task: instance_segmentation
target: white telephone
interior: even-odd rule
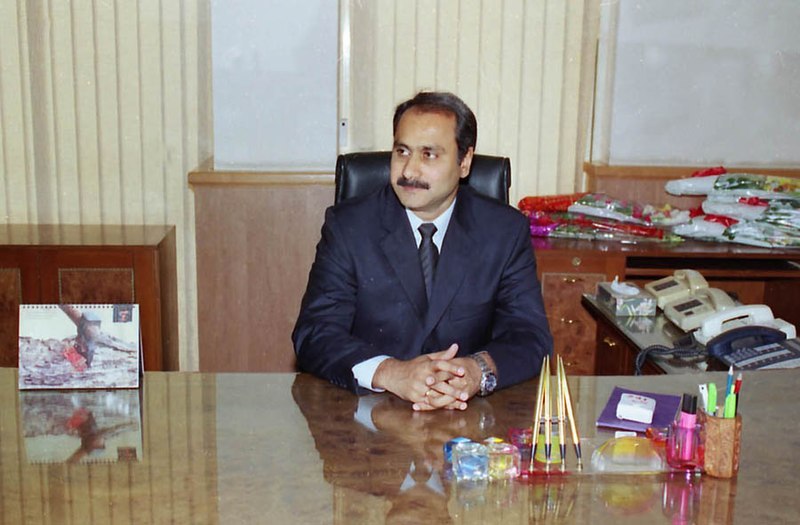
[[[709,287],[705,279],[698,271],[689,269],[675,270],[673,275],[645,284],[644,288],[656,298],[658,307],[663,309],[666,304],[688,297],[698,290]]]
[[[716,288],[702,288],[690,296],[673,301],[664,306],[663,310],[666,317],[686,332],[698,329],[709,316],[736,306],[735,301],[723,290]]]
[[[720,334],[738,328],[752,325],[771,328],[779,330],[786,334],[787,339],[796,338],[796,329],[794,325],[781,319],[775,319],[769,305],[746,305],[733,307],[716,313],[706,318],[699,329],[695,331],[694,336],[697,341],[704,345],[710,340]]]

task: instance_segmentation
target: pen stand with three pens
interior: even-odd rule
[[[567,448],[568,432],[571,437],[575,451],[578,470],[582,469],[582,464],[580,438],[577,429],[572,402],[563,362],[560,356],[557,356],[555,382],[556,380],[555,397],[552,392],[549,355],[543,361],[539,379],[533,425],[529,432],[525,432],[530,448],[526,447],[522,449],[529,460],[524,462],[521,474],[527,476],[543,473],[567,473]],[[553,408],[555,403],[555,415]]]
[[[707,414],[704,410],[699,410],[698,421],[703,430],[704,446],[703,471],[710,476],[721,478],[732,478],[738,473],[741,444],[742,418],[739,414],[731,418],[718,417]]]

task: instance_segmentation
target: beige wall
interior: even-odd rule
[[[211,155],[210,55],[208,1],[192,2],[144,0],[23,2],[19,0],[0,0],[0,219],[5,223],[113,224],[176,224],[178,277],[180,358],[181,369],[197,368],[196,311],[193,196],[186,183],[186,173]]]
[[[351,28],[349,85],[344,77],[340,110],[350,121],[349,151],[391,148],[391,117],[395,105],[422,89],[449,90],[459,95],[475,111],[479,123],[477,152],[506,156],[512,159],[511,203],[516,203],[524,196],[572,192],[582,186],[582,166],[593,85],[595,44],[599,23],[599,0],[417,0],[411,1],[379,0],[369,1],[343,0]]]
[[[210,157],[212,151],[209,1],[141,0],[23,2],[19,0],[0,0],[0,219],[5,223],[125,224],[176,224],[177,240],[181,369],[196,370],[198,363],[194,199],[185,175]],[[514,176],[512,202],[526,195],[571,192],[581,184],[585,124],[590,106],[599,0],[506,0],[502,2],[471,0],[341,0],[342,10],[349,15],[352,40],[349,76],[343,77],[339,111],[350,120],[351,135],[347,150],[387,149],[391,141],[390,117],[395,104],[420,89],[448,89],[460,94],[476,111],[479,122],[478,152],[511,156]]]

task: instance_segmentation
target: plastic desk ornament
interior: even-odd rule
[[[656,473],[665,471],[665,464],[663,452],[655,441],[644,437],[623,436],[609,439],[595,450],[592,455],[591,462],[593,470],[599,473]]]
[[[499,438],[493,437],[485,439],[483,443],[477,443],[465,438],[455,438],[445,444],[445,460],[450,450],[452,474],[458,482],[468,481],[503,480],[514,479],[519,476],[521,459],[519,450],[515,445],[506,442]]]

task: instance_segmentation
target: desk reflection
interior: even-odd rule
[[[28,463],[78,463],[128,461],[139,461],[142,456],[142,440],[139,390],[94,391],[28,391],[20,393],[20,413],[25,449]]]
[[[387,503],[385,518],[387,523],[401,522],[450,522],[450,517],[447,505],[446,480],[442,471],[444,443],[454,436],[461,435],[475,439],[490,435],[495,430],[491,405],[483,399],[473,402],[470,411],[413,412],[408,404],[390,395],[372,395],[359,398],[344,390],[320,389],[316,379],[299,374],[292,387],[292,396],[305,418],[323,464],[323,476],[335,489],[349,496],[344,509],[333,509],[337,515],[364,516],[371,514],[371,509],[361,508],[358,493],[382,497]],[[334,506],[339,502],[334,495]]]

